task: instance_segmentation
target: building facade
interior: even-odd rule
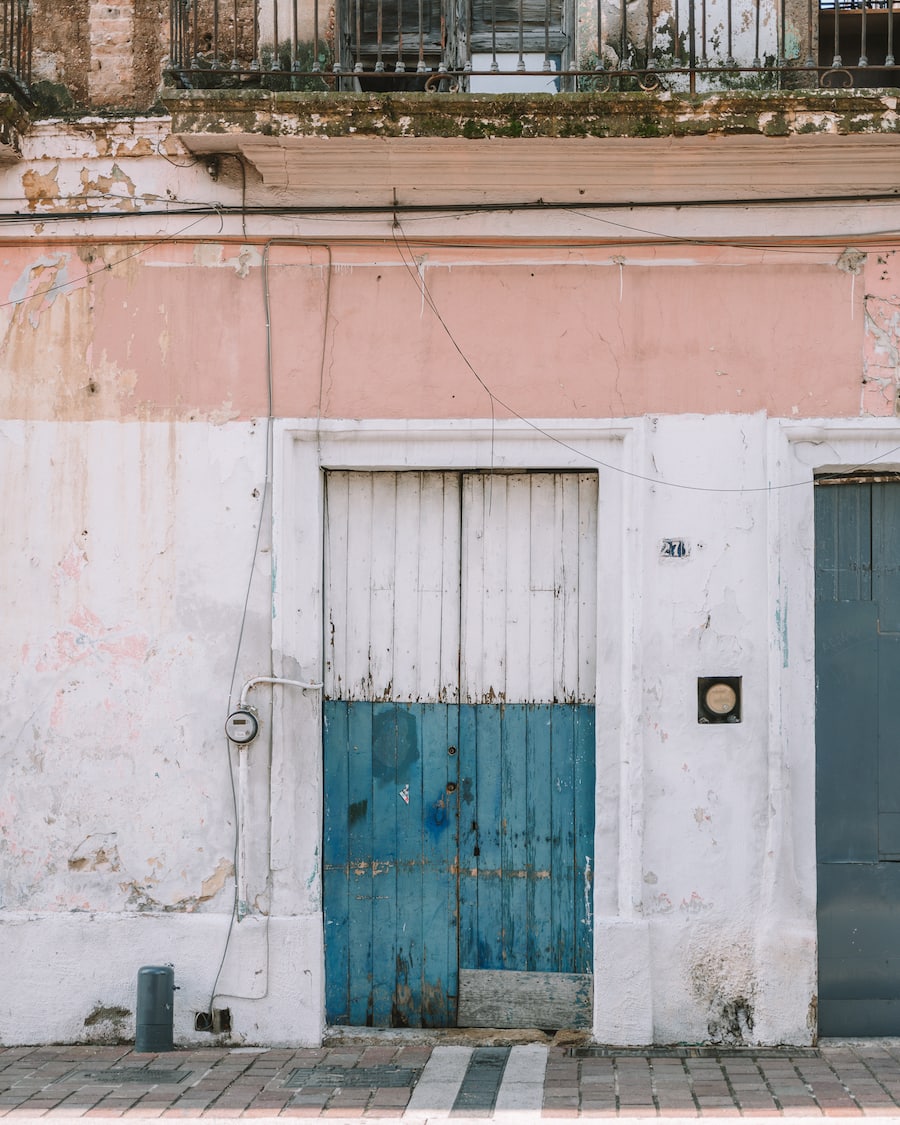
[[[763,9],[758,27],[729,8],[514,12],[278,9],[140,5],[8,12],[9,85],[3,105],[0,400],[6,725],[0,786],[0,944],[9,978],[0,1000],[0,1043],[103,1041],[133,1035],[135,974],[142,965],[175,965],[177,1041],[315,1045],[328,1026],[578,1026],[599,1043],[811,1044],[819,1034],[896,1034],[894,879],[900,836],[891,747],[900,441],[900,213],[891,11]],[[831,45],[868,29],[870,60],[846,70]]]

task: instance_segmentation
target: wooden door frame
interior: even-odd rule
[[[597,580],[598,623],[617,643],[598,647],[596,702],[597,755],[594,908],[595,972],[600,933],[626,920],[641,929],[647,924],[634,919],[632,905],[639,897],[642,875],[640,857],[630,822],[619,826],[643,784],[635,750],[638,734],[637,714],[622,701],[637,698],[640,690],[638,651],[640,598],[635,586],[641,542],[634,530],[641,493],[633,474],[641,471],[641,423],[599,421],[594,423],[541,420],[533,427],[518,421],[492,423],[488,420],[422,422],[278,420],[274,425],[273,536],[277,579],[273,595],[272,663],[275,676],[320,680],[323,658],[324,470],[499,470],[600,471]],[[324,1029],[324,945],[320,866],[323,803],[321,708],[317,694],[284,691],[273,698],[270,862],[282,883],[295,886],[294,907],[308,926],[309,939],[318,943],[317,964],[308,966],[309,986]],[[609,994],[618,981],[607,969],[607,978],[595,978],[595,1034],[604,1032],[596,1018],[598,1002],[615,1011]]]

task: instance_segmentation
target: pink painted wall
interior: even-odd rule
[[[366,417],[485,417],[491,415],[490,387],[498,418],[512,410],[531,417],[619,417],[656,413],[766,412],[774,417],[894,414],[900,308],[892,296],[900,281],[894,251],[873,252],[849,269],[832,250],[763,251],[708,247],[625,248],[396,246],[392,244],[270,247],[268,272],[262,269],[262,245],[219,244],[62,246],[32,243],[6,248],[0,268],[3,346],[0,356],[0,416],[30,419],[226,419],[262,415],[266,409],[266,272],[272,331],[275,414],[287,416]]]

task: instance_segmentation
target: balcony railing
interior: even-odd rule
[[[889,86],[900,84],[893,42],[900,29],[900,0],[777,0],[334,0],[264,0],[258,9],[250,0],[172,0],[168,79],[186,87],[259,85],[271,89],[472,91],[477,92],[534,92],[672,89],[690,91]]]
[[[5,91],[14,93],[23,100],[29,100],[28,90],[31,80],[32,39],[31,8],[30,0],[0,0],[0,80]]]
[[[669,90],[691,92],[900,86],[900,0],[170,0],[167,59],[161,61],[165,81],[186,88],[245,87],[275,90],[522,92]],[[6,89],[26,99],[32,79],[32,46],[43,63],[59,45],[41,41],[52,36],[53,5],[46,0],[0,0],[0,70]],[[145,18],[134,22],[134,36],[152,39],[146,47],[158,60],[165,45]],[[32,1],[37,10],[32,31]]]

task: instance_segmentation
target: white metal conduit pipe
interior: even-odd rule
[[[283,678],[279,677],[257,676],[246,681],[241,690],[239,706],[242,710],[247,708],[247,695],[256,685],[262,683],[274,685],[293,686],[305,690],[320,690],[324,687],[322,682],[310,682]]]
[[[237,835],[237,921],[239,922],[251,912],[248,896],[247,859],[247,838],[246,825],[248,821],[249,785],[249,752],[250,741],[238,744],[238,812]],[[246,681],[241,689],[238,711],[249,711],[248,694],[253,688],[260,684],[288,686],[310,691],[321,691],[324,684],[278,677],[258,676]]]

